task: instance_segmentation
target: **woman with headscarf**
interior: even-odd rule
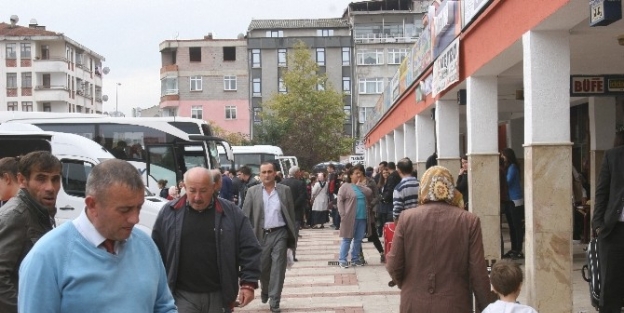
[[[477,309],[482,310],[497,298],[490,292],[490,286],[484,254],[480,222],[477,216],[463,209],[462,195],[455,187],[453,177],[445,167],[433,166],[424,173],[420,182],[419,199],[420,205],[416,208],[402,212],[395,231],[391,251],[387,254],[386,267],[394,283],[401,289],[400,312],[472,312],[472,297],[474,292]]]
[[[317,181],[312,189],[311,196],[312,200],[311,223],[312,228],[324,228],[324,223],[328,222],[328,212],[329,200],[327,188],[329,187],[325,178],[325,173],[322,172],[317,174]]]
[[[338,211],[341,219],[340,237],[342,237],[339,256],[339,266],[343,268],[348,268],[347,257],[352,240],[354,245],[351,249],[351,264],[355,266],[362,266],[365,264],[360,261],[359,257],[361,249],[361,243],[366,234],[371,231],[371,225],[369,221],[369,208],[373,194],[369,187],[358,185],[364,175],[364,171],[359,167],[351,167],[348,171],[345,180],[341,185],[338,191],[337,200]]]

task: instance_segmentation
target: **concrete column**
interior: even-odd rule
[[[595,199],[596,186],[605,151],[613,147],[614,134],[616,125],[616,100],[612,97],[590,97],[588,110],[589,114],[590,150],[590,199]],[[591,201],[591,212],[593,217],[594,201]]]
[[[427,158],[435,152],[435,122],[429,114],[420,114],[415,116],[416,142],[416,168],[418,172],[419,179],[426,170],[425,166]]]
[[[380,142],[381,141],[378,141],[374,146],[373,163],[374,165],[372,166],[379,164],[379,162],[381,162]]]
[[[388,156],[387,149],[387,136],[383,136],[385,137],[381,137],[380,142],[380,154],[381,161],[387,161]]]
[[[395,148],[395,162],[399,162],[397,161],[405,156],[405,152],[404,148],[405,144],[405,138],[403,128],[403,126],[400,126],[394,130]]]
[[[467,152],[469,165],[468,176],[468,186],[469,210],[479,216],[481,220],[482,233],[488,235],[483,238],[485,257],[489,264],[501,258],[500,215],[500,201],[495,201],[499,199],[500,191],[499,168],[498,141],[498,114],[497,81],[496,77],[468,77],[467,82]]]
[[[387,156],[386,161],[391,162],[396,162],[396,153],[395,148],[396,144],[393,131],[385,136],[386,140],[386,144]]]
[[[525,270],[526,282],[523,290],[526,294],[528,304],[540,312],[572,312],[572,210],[571,206],[572,188],[572,180],[570,130],[570,101],[569,92],[570,60],[569,33],[565,31],[547,31],[539,32],[529,31],[522,36],[525,104],[524,195],[526,228],[525,243]]]
[[[407,122],[403,125],[404,139],[404,156],[410,158],[415,164],[416,160],[416,131],[414,121],[413,119]]]
[[[438,100],[436,103],[436,109],[435,116],[437,140],[438,165],[443,166],[450,170],[453,175],[457,175],[456,171],[460,168],[459,135],[459,106],[456,100]]]

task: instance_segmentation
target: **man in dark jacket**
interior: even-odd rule
[[[209,170],[197,167],[185,172],[184,179],[186,194],[182,198],[174,200],[166,204],[159,214],[152,232],[152,237],[160,252],[167,272],[169,287],[173,293],[179,313],[196,312],[192,308],[205,306],[208,312],[231,312],[240,287],[240,307],[245,306],[253,300],[260,275],[260,261],[261,249],[249,221],[233,203],[214,196],[214,184]]]
[[[56,199],[61,185],[61,162],[49,152],[43,151],[36,151],[27,154],[18,161],[18,180],[22,187],[16,196],[10,199],[2,208],[0,215],[0,313],[17,313],[18,273],[21,263],[36,241],[53,228],[54,224],[54,216],[56,212]]]
[[[280,183],[290,187],[293,199],[294,204],[295,220],[295,230],[297,242],[299,237],[299,230],[303,223],[303,216],[306,208],[307,202],[307,193],[306,186],[301,177],[301,172],[298,166],[294,166],[289,169],[289,177],[280,182]],[[296,249],[293,252],[293,257],[295,261],[298,261],[296,257]]]
[[[387,203],[393,203],[393,193],[396,186],[400,183],[402,179],[400,175],[396,170],[396,164],[393,162],[388,162],[387,167],[390,173],[384,186],[382,196],[382,202]]]
[[[237,183],[238,190],[238,206],[242,209],[247,191],[249,188],[260,183],[259,181],[252,177],[251,169],[247,166],[243,166],[237,170],[237,177],[240,181],[240,183]]]
[[[599,312],[620,312],[624,295],[624,251],[624,216],[623,212],[624,200],[624,146],[619,146],[606,151],[602,163],[596,188],[595,199],[595,209],[592,220],[592,227],[598,236],[599,250],[600,276],[601,280]]]

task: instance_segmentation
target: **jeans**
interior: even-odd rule
[[[353,246],[351,250],[351,262],[355,263],[359,262],[359,256],[361,249],[361,244],[366,232],[367,224],[367,219],[356,219],[354,225],[354,238],[343,238],[340,245],[339,262],[342,263],[347,263],[347,256],[352,240],[353,242]]]
[[[332,222],[336,229],[339,229],[340,227],[341,222],[341,218],[337,209],[338,208],[332,208]]]

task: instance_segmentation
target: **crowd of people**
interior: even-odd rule
[[[246,165],[233,172],[191,167],[173,187],[163,180],[158,182],[162,196],[169,200],[158,215],[150,236],[135,228],[144,198],[144,183],[135,168],[123,160],[107,160],[95,166],[87,179],[84,210],[78,218],[56,227],[54,217],[56,213],[55,201],[61,185],[61,162],[50,153],[38,151],[18,158],[0,158],[0,312],[81,312],[93,307],[104,307],[111,311],[156,312],[231,312],[250,303],[259,288],[261,303],[267,303],[271,312],[279,312],[288,259],[288,250],[292,251],[294,262],[301,228],[334,228],[341,239],[338,254],[338,265],[342,268],[366,265],[361,245],[365,237],[374,244],[392,280],[401,290],[400,312],[412,312],[424,308],[433,312],[468,312],[474,305],[485,312],[502,312],[518,305],[518,312],[533,312],[531,308],[514,304],[522,285],[522,273],[515,262],[497,262],[489,277],[484,258],[480,219],[468,210],[467,185],[468,160],[463,156],[456,181],[449,170],[430,161],[420,180],[411,160],[407,157],[394,162],[382,162],[374,168],[348,164],[339,172],[332,163],[322,172],[311,174],[292,166],[286,176],[280,174],[272,162],[262,163],[256,177]],[[502,258],[518,259],[523,257],[524,209],[518,162],[512,149],[504,149],[500,155],[501,209],[509,225],[511,248]],[[595,229],[609,251],[604,254],[614,259],[622,244],[610,238],[619,235],[619,224],[603,213],[594,217]],[[620,182],[603,165],[598,195],[598,210],[613,210],[608,190],[609,176],[613,185]],[[385,251],[380,239],[387,222],[396,225],[391,250]],[[108,292],[111,286],[134,291],[129,293]],[[609,267],[604,271],[617,271]]]

